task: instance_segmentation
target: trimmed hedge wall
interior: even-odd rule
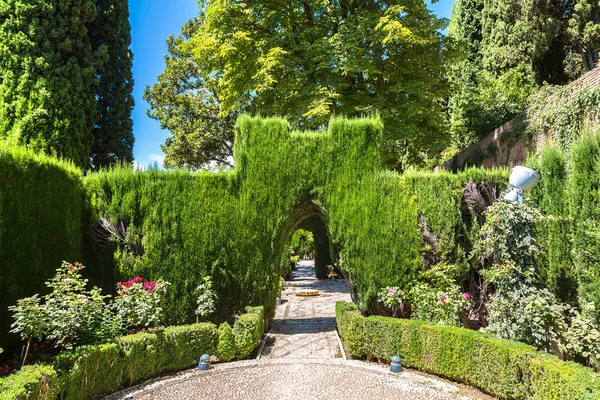
[[[102,396],[171,371],[182,370],[197,365],[201,354],[217,354],[217,350],[220,346],[217,327],[211,323],[200,323],[191,325],[171,327],[151,333],[143,333],[122,337],[118,342],[93,346],[83,346],[71,352],[59,354],[53,366],[49,365],[25,366],[20,372],[0,379],[0,400],[27,399],[55,399],[58,395],[62,399],[90,399]],[[249,354],[258,346],[264,327],[262,307],[249,307],[249,312],[240,316],[233,331],[235,343],[245,343],[243,348]]]
[[[173,284],[167,295],[165,310],[171,324],[193,321],[197,294],[193,292],[204,276],[211,275],[219,298],[217,321],[223,321],[249,304],[263,304],[267,317],[272,317],[285,246],[299,223],[317,215],[326,225],[320,234],[329,234],[331,255],[349,275],[364,309],[375,305],[377,292],[381,287],[392,285],[404,287],[416,279],[421,271],[419,232],[419,216],[423,215],[436,233],[442,235],[444,256],[453,260],[468,250],[470,222],[466,226],[462,219],[462,194],[466,183],[472,179],[479,181],[507,182],[508,170],[472,170],[455,175],[449,173],[400,175],[383,171],[380,161],[381,121],[377,119],[332,119],[327,132],[293,132],[286,121],[274,118],[266,119],[240,116],[236,128],[234,171],[218,173],[171,171],[134,172],[120,169],[91,174],[84,180],[96,218],[106,217],[116,224],[122,222],[130,231],[138,233],[144,250],[143,254],[131,255],[125,251],[117,252],[115,269],[122,278],[140,275],[148,279],[164,278]]]
[[[27,150],[0,144],[0,346],[9,349],[18,343],[18,336],[9,334],[11,319],[7,307],[14,304],[17,299],[47,292],[44,282],[52,276],[63,260],[74,261],[81,261],[82,249],[82,218],[85,208],[85,198],[81,171],[69,163],[59,161],[53,158],[35,154]]]
[[[337,302],[336,307],[336,317],[339,331],[348,350],[356,357],[378,358],[389,361],[393,355],[399,355],[404,365],[468,384],[500,398],[509,399],[579,400],[600,398],[600,376],[591,370],[575,363],[562,361],[553,356],[538,352],[533,347],[474,331],[453,327],[426,324],[418,321],[374,316],[366,318],[361,315],[353,303]]]

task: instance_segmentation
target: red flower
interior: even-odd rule
[[[441,297],[440,300],[442,303],[446,301],[445,297]]]

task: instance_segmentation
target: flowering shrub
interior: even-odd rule
[[[203,277],[203,283],[198,286],[196,290],[199,294],[197,301],[197,308],[195,312],[197,316],[197,323],[200,319],[205,320],[216,311],[216,301],[218,297],[216,293],[212,288],[212,281],[210,276]]]
[[[110,308],[114,310],[118,319],[122,322],[123,326],[129,329],[138,329],[144,327],[155,327],[160,325],[162,309],[159,305],[169,283],[161,279],[151,282],[147,282],[140,277],[136,277],[126,282],[117,282],[117,291],[118,294]]]
[[[384,315],[393,317],[406,316],[407,312],[406,296],[404,292],[397,287],[384,287],[378,294],[378,301],[383,307],[379,311]]]
[[[420,320],[433,322],[439,324],[445,325],[460,326],[460,316],[463,311],[469,308],[471,301],[471,297],[469,293],[463,293],[458,285],[453,285],[444,290],[439,289],[435,289],[425,284],[419,284],[412,288],[409,295],[411,302],[413,318]]]
[[[489,315],[488,320],[489,326],[484,330],[494,333],[500,337],[521,341],[532,345],[539,349],[548,351],[552,340],[560,340],[561,332],[565,331],[567,327],[565,317],[569,306],[560,303],[548,289],[538,287],[539,283],[537,276],[530,268],[520,268],[510,261],[483,272],[486,279],[494,285],[495,290],[488,308]]]
[[[80,272],[86,267],[79,263],[71,263],[63,262],[62,266],[56,270],[56,275],[45,284],[53,290],[44,297],[45,303],[43,307],[47,320],[47,328],[46,337],[69,349],[79,344],[92,343],[96,341],[96,331],[102,323],[104,310],[105,299],[109,297],[101,295],[101,289],[95,287],[90,290],[86,290],[88,280],[83,278]]]
[[[90,290],[86,290],[87,280],[81,276],[80,271],[86,267],[78,263],[71,264],[64,261],[60,268],[56,269],[56,275],[45,284],[53,290],[42,299],[37,294],[29,298],[18,300],[17,305],[9,307],[13,314],[14,321],[11,332],[19,334],[27,343],[21,363],[25,364],[28,356],[31,343],[35,339],[47,338],[68,349],[79,344],[91,343],[97,341],[96,332],[102,324],[105,312],[103,307],[106,296],[101,296],[101,290],[95,287]]]
[[[162,280],[147,282],[140,278],[136,278],[118,285],[119,296],[112,304],[107,302],[108,296],[102,295],[101,289],[95,287],[90,290],[86,290],[87,282],[80,273],[85,267],[78,263],[64,263],[56,271],[56,275],[45,284],[53,291],[41,298],[37,294],[31,297],[19,300],[15,306],[9,307],[14,319],[11,332],[19,334],[26,343],[20,363],[24,366],[28,359],[38,362],[62,349],[70,349],[76,346],[85,344],[107,342],[124,333],[129,328],[156,326],[160,323],[160,301],[168,283]],[[33,340],[48,339],[39,345]],[[7,372],[7,368],[3,367],[2,371]]]

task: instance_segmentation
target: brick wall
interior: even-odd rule
[[[529,151],[537,152],[542,149],[549,140],[548,135],[537,135],[532,139],[520,139],[519,132],[524,121],[524,115],[521,115],[498,128],[477,142],[464,149],[454,157],[435,168],[436,171],[441,169],[448,170],[461,169],[466,163],[470,166],[481,166],[488,168],[506,166],[511,167],[524,164]],[[600,65],[568,85],[569,89],[569,101],[584,89],[600,87]]]

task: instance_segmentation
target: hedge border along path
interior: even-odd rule
[[[394,354],[401,357],[403,365],[474,386],[485,392],[503,399],[590,400],[600,398],[600,375],[578,364],[563,361],[553,356],[538,352],[532,346],[497,338],[491,335],[460,328],[428,324],[417,321],[375,316],[364,318],[353,303],[337,302],[336,307],[336,319],[340,335],[344,340],[345,347],[356,357],[379,358],[388,361]]]
[[[58,398],[69,400],[73,399],[82,400],[97,398],[115,392],[120,389],[165,373],[189,368],[197,364],[202,353],[216,355],[219,342],[217,326],[209,322],[190,325],[171,327],[153,333],[140,333],[123,337],[115,343],[81,347],[71,352],[60,354],[53,365],[43,364],[26,366],[16,373],[0,379],[0,400],[50,400]],[[258,345],[264,329],[264,315],[262,307],[248,307],[248,313],[242,314],[234,326],[234,337],[238,354],[250,354]]]

